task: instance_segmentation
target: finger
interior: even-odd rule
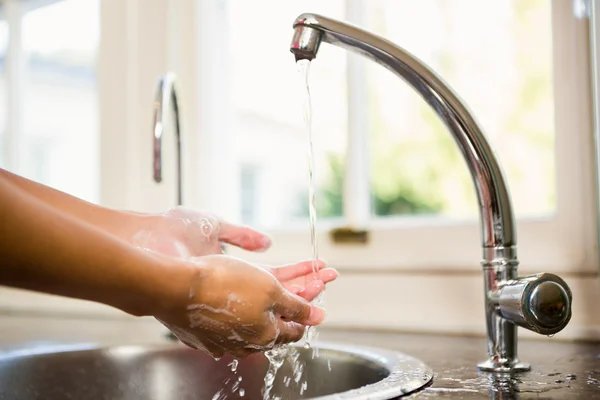
[[[315,280],[310,282],[302,292],[298,293],[299,296],[310,302],[316,298],[325,288],[325,284],[320,280]]]
[[[251,228],[228,223],[229,222],[220,222],[219,240],[226,243],[237,246],[243,249],[251,251],[266,251],[271,245],[271,239],[265,234],[259,232]]]
[[[274,311],[288,320],[296,322],[305,325],[318,325],[324,320],[325,314],[324,310],[318,307],[313,306],[300,297],[282,288],[279,296],[274,306]]]
[[[290,286],[286,289],[288,290],[294,294],[297,295],[298,295],[305,290],[304,289],[303,287],[299,285],[294,284]]]
[[[291,285],[290,289],[296,289],[294,290],[289,290],[293,293],[298,295],[306,300],[310,302],[314,300],[325,288],[325,284],[330,282],[336,279],[338,275],[336,270],[328,268],[319,272],[320,279],[316,279],[308,283],[305,288],[300,291],[297,291],[297,285]]]
[[[326,284],[336,279],[339,275],[339,274],[335,269],[331,268],[327,268],[320,271],[319,272],[319,277],[322,282]]]
[[[278,324],[279,334],[276,339],[275,344],[285,344],[299,341],[302,338],[305,331],[305,326],[294,322],[289,322],[278,319]]]
[[[322,260],[316,260],[316,262],[313,260],[307,260],[294,264],[286,265],[274,268],[271,268],[271,271],[276,278],[281,281],[289,280],[309,274],[313,272],[313,263],[316,271],[322,270],[325,266],[325,262]]]

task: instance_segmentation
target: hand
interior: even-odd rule
[[[278,280],[266,269],[233,257],[222,255],[211,255],[196,258],[192,268],[192,277],[189,282],[189,287],[180,288],[190,295],[183,302],[163,311],[155,317],[166,326],[184,343],[192,348],[204,350],[216,358],[228,354],[238,357],[244,357],[252,353],[266,351],[278,344],[290,343],[300,340],[304,332],[305,325],[317,325],[324,320],[324,311],[284,289]]]
[[[313,269],[313,259],[295,264],[274,268],[266,267],[283,286],[286,289],[295,294],[300,296],[310,302],[319,295],[324,289],[326,284],[336,279],[338,275],[337,271],[332,268],[325,268],[325,263],[321,260],[317,260],[314,265],[316,272]]]
[[[271,246],[271,241],[268,236],[250,228],[232,224],[222,220],[210,213],[183,207],[177,207],[162,214],[150,215],[138,214],[134,216],[136,228],[130,243],[135,245],[162,254],[182,258],[186,258],[223,253],[221,246],[223,243],[231,244],[250,251],[265,251]]]
[[[130,241],[135,245],[160,254],[182,258],[188,258],[214,254],[222,254],[222,243],[232,244],[249,251],[265,251],[271,246],[271,241],[268,236],[250,228],[229,223],[220,219],[213,214],[183,207],[177,207],[162,214],[151,215],[141,214],[132,214],[135,221],[135,233]],[[317,274],[313,273],[312,266],[312,261],[276,268],[267,268],[283,285],[286,289],[311,302],[323,290],[326,284],[336,279],[338,275],[334,269],[324,267],[324,263],[319,260],[316,264]]]

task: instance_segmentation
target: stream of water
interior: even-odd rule
[[[317,217],[316,206],[316,187],[314,171],[315,169],[315,160],[313,148],[312,109],[309,81],[310,65],[310,60],[299,60],[297,63],[297,68],[301,76],[303,85],[302,89],[303,93],[303,115],[307,133],[307,140],[308,144],[307,148],[308,170],[308,195],[310,234],[313,256],[313,279],[318,277],[317,265],[318,255],[318,245],[316,235],[316,221]],[[310,347],[311,343],[316,339],[317,336],[315,327],[309,327],[306,332],[305,339],[306,347]],[[324,292],[321,292],[312,302],[321,308],[324,304]]]
[[[308,145],[307,149],[308,167],[308,195],[310,234],[313,256],[313,273],[306,283],[318,276],[317,264],[318,256],[318,247],[316,235],[316,188],[314,176],[315,162],[314,158],[312,132],[312,108],[309,84],[310,60],[299,60],[296,65],[302,80],[303,115],[306,128]],[[293,377],[284,377],[284,384],[289,387],[292,381],[298,386],[301,394],[307,387],[307,381],[302,379],[304,365],[298,358],[298,351],[284,344],[266,352],[265,355],[269,361],[269,367],[264,379],[265,385],[263,389],[263,400],[270,400],[273,386],[278,371],[287,358],[293,369]],[[307,349],[311,348],[311,344],[319,337],[316,327],[307,327],[304,337],[304,345]],[[313,304],[322,307],[324,303],[324,290],[313,300]],[[313,347],[313,357],[318,356],[318,349]]]

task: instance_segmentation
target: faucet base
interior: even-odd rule
[[[478,364],[478,370],[483,372],[504,373],[516,373],[527,372],[531,370],[531,366],[530,364],[517,361],[501,363],[502,362],[495,362],[491,360],[487,360]]]

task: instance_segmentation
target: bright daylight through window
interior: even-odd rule
[[[533,217],[555,212],[555,185],[551,1],[541,0],[486,1],[474,0],[449,1],[427,0],[416,2],[385,0],[368,0],[363,20],[354,22],[400,45],[427,63],[449,83],[472,110],[498,154],[506,175],[517,217]],[[347,53],[329,45],[312,63],[310,75],[313,108],[314,148],[317,157],[316,178],[318,183],[317,204],[319,219],[341,217],[343,213],[343,177],[349,113],[363,113],[368,124],[369,164],[372,216],[376,218],[420,215],[476,218],[478,211],[473,185],[464,161],[451,137],[436,115],[413,90],[388,71],[371,62],[366,63],[366,96],[350,112],[345,98],[347,90],[346,61]],[[301,114],[300,93],[294,83],[301,79],[292,64],[294,58],[287,52],[293,18],[301,12],[314,12],[345,20],[345,1],[308,1],[298,5],[286,2],[231,0],[229,4],[233,99],[236,124],[234,130],[244,152],[238,152],[240,166],[252,163],[254,175],[242,174],[253,183],[242,182],[242,201],[246,222],[276,228],[307,217],[306,135]],[[247,21],[257,18],[268,7],[272,22],[267,26],[253,26],[254,34],[260,34],[264,51],[259,59],[252,59],[253,46],[247,46]],[[250,185],[259,195],[247,192]]]
[[[2,134],[0,166],[42,183],[59,189],[89,201],[97,202],[99,198],[99,182],[98,101],[97,97],[95,61],[99,35],[99,0],[65,0],[54,2],[21,2],[20,15],[10,22],[21,24],[21,34],[10,39],[6,20],[0,21],[0,109],[10,112],[0,112],[0,130]],[[9,52],[21,64],[12,71],[10,86],[6,80],[10,60],[6,56]]]

